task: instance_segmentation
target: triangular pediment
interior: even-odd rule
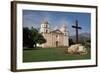
[[[62,35],[62,32],[58,29],[51,31],[53,33],[61,33]]]

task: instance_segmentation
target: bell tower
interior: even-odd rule
[[[68,42],[69,38],[68,29],[66,25],[65,24],[61,27],[60,31],[64,34],[64,38],[63,36],[64,40],[63,39],[64,46],[69,46],[69,40]]]
[[[67,31],[67,26],[64,24],[61,28],[60,30],[63,34],[64,32],[64,35],[67,35],[68,29]]]
[[[49,33],[49,24],[47,20],[44,20],[41,25],[40,33]]]

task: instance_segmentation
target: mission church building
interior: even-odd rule
[[[46,43],[44,43],[38,46],[41,46],[42,48],[53,47],[65,47],[69,46],[69,40],[68,42],[69,37],[68,30],[66,25],[62,25],[62,27],[58,29],[58,28],[54,30],[50,30],[48,21],[47,20],[45,21],[41,24],[40,32],[44,37],[46,39]]]

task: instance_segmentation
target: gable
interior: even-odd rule
[[[51,31],[51,33],[55,33],[64,34],[58,29],[56,30]]]

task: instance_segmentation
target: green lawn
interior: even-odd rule
[[[63,48],[38,48],[35,50],[31,49],[33,50],[23,50],[23,62],[31,62],[44,61],[53,61],[66,60],[77,60],[86,59],[90,59],[91,58],[90,53],[90,49],[88,49],[88,54],[86,55],[81,56],[81,55],[76,54],[70,55],[72,54],[66,54],[64,53],[65,49]]]

